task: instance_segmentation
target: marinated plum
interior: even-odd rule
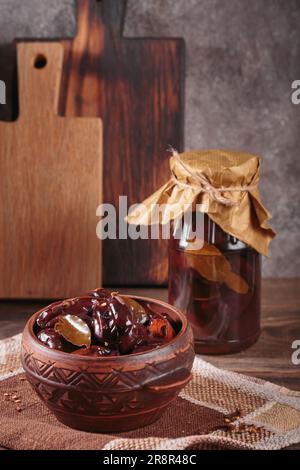
[[[136,348],[140,346],[146,345],[149,339],[149,333],[146,327],[141,324],[133,324],[126,333],[121,336],[119,343],[119,349],[121,354],[127,354],[131,352]]]
[[[50,327],[52,327],[48,324],[53,321],[58,316],[62,314],[64,310],[63,304],[59,303],[55,303],[50,305],[48,308],[41,312],[36,321],[37,325],[42,329]]]
[[[113,294],[109,300],[109,307],[114,316],[115,322],[119,335],[120,335],[133,325],[134,321],[133,314],[131,310],[127,305],[122,297]]]
[[[119,333],[116,324],[115,320],[110,311],[106,311],[96,310],[93,314],[92,324],[93,326],[93,334],[96,340],[100,343],[110,345],[116,343],[119,337]]]
[[[170,341],[176,334],[171,322],[166,315],[156,312],[147,305],[143,305],[139,302],[127,296],[123,296],[105,289],[97,289],[88,293],[83,297],[78,297],[61,302],[57,302],[49,306],[40,313],[36,321],[36,331],[38,339],[49,348],[56,349],[78,355],[98,357],[131,354],[151,350]]]
[[[37,335],[38,339],[47,346],[51,349],[54,349],[63,350],[64,348],[63,340],[60,334],[55,331],[54,329],[50,328],[45,328],[44,330],[40,331]]]

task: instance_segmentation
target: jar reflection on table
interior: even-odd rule
[[[191,220],[184,223],[181,230],[178,222],[169,243],[169,302],[186,313],[193,328],[196,352],[207,354],[221,354],[237,352],[248,347],[256,341],[260,332],[261,274],[261,256],[257,251],[225,232],[206,215],[197,213],[197,229],[195,212]],[[196,235],[191,241],[192,230]]]

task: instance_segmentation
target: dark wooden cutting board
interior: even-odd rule
[[[104,201],[117,206],[119,195],[128,195],[128,205],[141,201],[167,180],[169,176],[168,160],[170,155],[167,150],[169,145],[180,150],[183,144],[183,95],[184,73],[184,43],[182,39],[160,39],[126,38],[122,37],[122,28],[125,12],[126,2],[122,0],[103,0],[102,2],[82,0],[78,2],[78,34],[73,41],[65,41],[65,65],[62,84],[61,105],[61,112],[68,116],[99,116],[103,119],[104,139]],[[153,240],[106,240],[103,244],[103,256],[104,264],[103,277],[105,285],[157,285],[167,282],[167,243]]]
[[[19,95],[19,116],[15,122],[0,122],[0,298],[52,298],[73,296],[101,284],[101,258],[100,241],[95,237],[96,209],[101,201],[102,128],[100,118],[61,117],[57,114],[59,90],[63,60],[63,46],[59,43],[36,42],[17,44]]]

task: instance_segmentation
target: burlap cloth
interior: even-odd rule
[[[194,364],[192,381],[188,384],[174,403],[156,423],[141,429],[116,435],[87,433],[73,430],[59,423],[33,392],[26,380],[19,360],[20,346],[20,334],[11,338],[0,341],[0,446],[12,449],[85,449],[126,450],[237,449],[279,449],[300,441],[300,394],[264,381],[218,369],[197,357]]]

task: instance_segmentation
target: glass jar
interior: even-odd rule
[[[205,214],[193,213],[191,220],[174,226],[173,233],[169,242],[169,302],[178,308],[186,314],[193,328],[195,343],[195,352],[202,354],[223,354],[237,352],[248,347],[258,339],[260,331],[261,277],[261,257],[258,252],[236,238],[226,233]],[[194,232],[193,239],[190,232]]]

